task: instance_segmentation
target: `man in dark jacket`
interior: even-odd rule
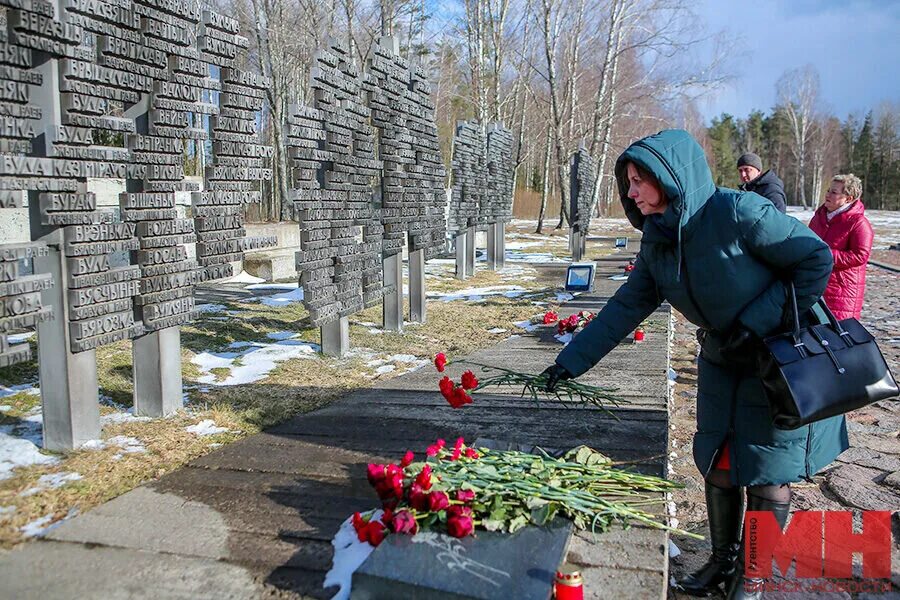
[[[737,166],[741,182],[740,190],[754,192],[770,200],[780,212],[786,213],[786,199],[783,182],[772,170],[762,171],[762,163],[760,157],[754,153],[745,153],[738,159]]]

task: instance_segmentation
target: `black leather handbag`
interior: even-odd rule
[[[770,406],[774,426],[779,429],[795,429],[812,422],[848,412],[878,401],[898,396],[900,391],[873,336],[854,318],[839,321],[821,300],[829,324],[815,324],[801,329],[794,287],[792,283],[787,287],[794,330],[764,339],[766,351],[760,353],[760,374]]]

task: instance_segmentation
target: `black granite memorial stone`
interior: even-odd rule
[[[431,600],[494,599],[547,600],[551,597],[555,572],[563,560],[573,528],[571,521],[556,519],[549,527],[525,527],[512,534],[478,531],[475,536],[458,539],[442,533],[422,531],[413,536],[397,534],[387,536],[353,575],[350,598],[354,600],[392,600],[397,598]]]

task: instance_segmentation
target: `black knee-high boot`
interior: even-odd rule
[[[730,581],[734,575],[737,556],[742,514],[743,496],[739,487],[724,489],[705,482],[706,502],[712,552],[710,559],[699,569],[678,581],[679,590],[694,596],[706,596],[724,582]]]
[[[744,578],[745,550],[746,531],[741,541],[736,570],[726,595],[726,600],[761,600],[763,596],[763,589],[766,580],[757,578]],[[747,493],[747,511],[764,511],[772,513],[783,531],[790,513],[791,499],[786,502],[776,502]]]

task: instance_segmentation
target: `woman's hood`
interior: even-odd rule
[[[716,191],[703,149],[687,131],[672,129],[663,131],[635,142],[624,151],[617,161],[615,171],[621,201],[627,217],[634,227],[643,231],[646,218],[628,196],[628,185],[626,166],[628,162],[635,162],[653,174],[662,187],[669,204],[663,216],[664,223],[679,234],[681,228],[705,203]]]

